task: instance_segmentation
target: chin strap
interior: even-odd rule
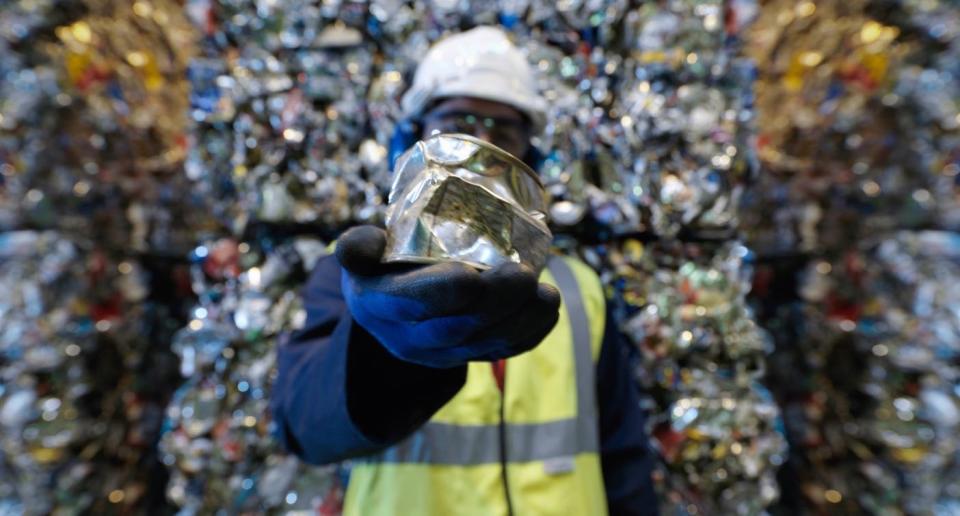
[[[533,145],[530,145],[526,154],[522,159],[522,161],[532,168],[535,172],[539,173],[547,157],[540,149]]]
[[[419,131],[419,124],[411,120],[403,120],[397,123],[389,144],[388,153],[388,160],[389,170],[393,171],[398,158],[408,149],[418,141]]]

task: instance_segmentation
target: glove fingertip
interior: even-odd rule
[[[481,274],[482,281],[487,285],[489,295],[499,301],[510,300],[519,303],[534,296],[537,286],[537,277],[529,267],[511,262],[500,265]]]
[[[350,273],[362,275],[374,275],[383,267],[381,260],[386,247],[386,232],[379,228],[369,225],[353,227],[343,234],[338,241],[335,254],[340,265]]]
[[[537,290],[537,296],[539,300],[559,310],[562,298],[560,291],[554,286],[544,283],[539,283]]]

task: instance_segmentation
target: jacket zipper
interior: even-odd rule
[[[499,426],[498,424],[500,460],[501,473],[504,490],[505,499],[508,511],[508,516],[514,516],[510,490],[507,466],[507,446],[505,416],[505,374],[504,381],[500,389]]]

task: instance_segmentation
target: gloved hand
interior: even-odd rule
[[[560,293],[552,286],[538,283],[536,274],[527,267],[510,262],[480,273],[466,264],[447,262],[429,265],[385,264],[380,262],[386,245],[386,232],[373,226],[360,226],[347,231],[337,242],[336,257],[343,268],[342,289],[347,305],[355,321],[372,335],[392,354],[402,360],[434,368],[448,368],[465,364],[470,361],[492,361],[517,355],[535,347],[552,329],[559,317]]]

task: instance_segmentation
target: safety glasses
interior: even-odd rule
[[[428,135],[438,132],[443,134],[456,133],[471,135],[488,141],[516,155],[518,150],[526,148],[530,135],[531,124],[525,119],[492,117],[480,116],[474,113],[458,111],[442,111],[435,113],[430,113],[423,120],[425,130]]]

